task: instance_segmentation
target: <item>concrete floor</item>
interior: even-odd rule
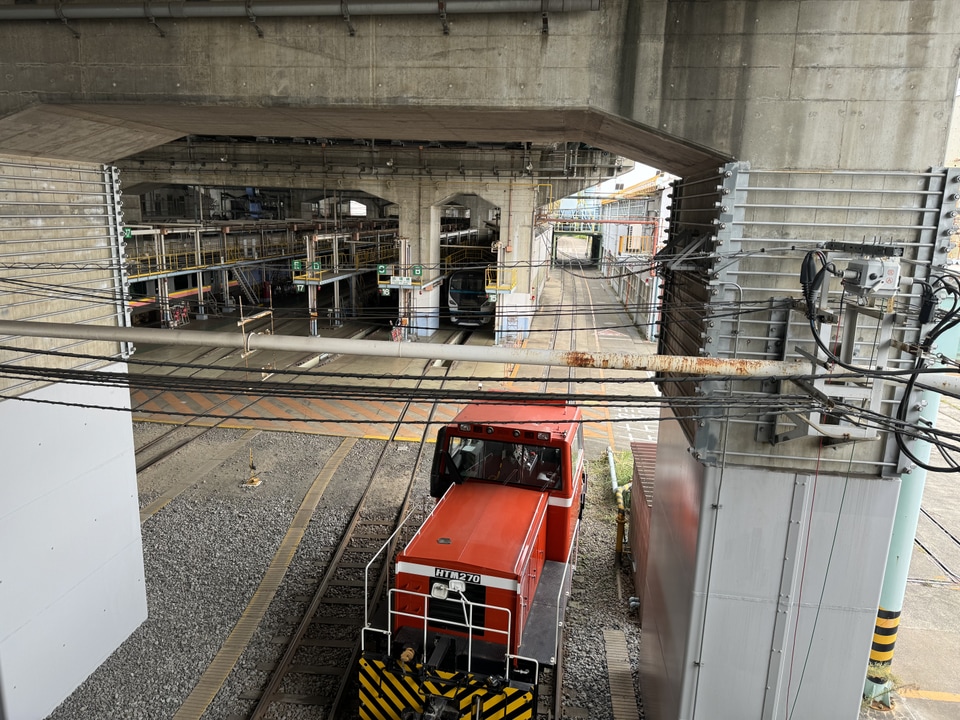
[[[956,577],[960,572],[960,500],[958,473],[929,473],[927,477],[922,506],[945,530],[921,513],[916,536],[930,551],[931,555],[915,544],[892,667],[896,689],[893,710],[865,710],[860,716],[865,719],[889,718],[916,720],[957,720],[960,716],[960,586]],[[946,398],[941,402],[938,427],[955,432],[960,431],[960,402]],[[949,576],[935,559],[955,576]],[[940,462],[935,454],[930,462]]]

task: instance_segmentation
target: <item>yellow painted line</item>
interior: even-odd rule
[[[905,688],[895,690],[902,697],[910,698],[932,700],[942,702],[960,703],[960,693],[953,693],[937,691],[927,691],[916,689],[910,689]]]
[[[267,611],[284,577],[324,491],[338,468],[357,441],[354,437],[344,440],[321,470],[306,494],[288,530],[250,601],[219,651],[201,676],[193,690],[174,715],[174,720],[199,720],[220,689],[248,645]]]

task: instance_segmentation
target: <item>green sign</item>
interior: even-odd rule
[[[386,264],[378,264],[377,267],[377,271],[379,275],[384,275],[389,274],[388,269]]]
[[[292,263],[292,269],[295,270],[302,270],[303,268],[303,261],[299,260],[293,260]]]
[[[127,227],[123,228],[123,238],[126,240],[132,239],[133,235],[133,233],[132,228],[125,228]]]
[[[295,284],[295,288],[297,292],[304,292],[306,288],[307,287],[303,284]]]
[[[423,269],[421,265],[414,265],[412,269],[412,275],[415,277],[421,277],[423,273]]]
[[[314,271],[319,271],[321,268],[321,263],[318,261],[316,261],[311,263],[311,269]]]
[[[388,288],[381,288],[379,293],[383,296],[388,296],[391,294],[391,290],[388,286]]]

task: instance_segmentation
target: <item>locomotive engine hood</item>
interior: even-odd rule
[[[451,487],[438,504],[434,511],[398,558],[397,572],[439,578],[453,579],[516,592],[526,562],[543,529],[543,521],[548,503],[548,495],[524,488],[486,483],[467,483]]]

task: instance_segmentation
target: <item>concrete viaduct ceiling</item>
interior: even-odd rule
[[[681,175],[716,166],[729,158],[663,132],[646,119],[638,122],[616,102],[625,5],[594,0],[475,0],[365,2],[361,0],[297,0],[281,3],[256,0],[181,1],[155,4],[115,0],[23,3],[0,0],[0,42],[12,50],[0,66],[14,82],[0,98],[0,153],[57,159],[113,163],[186,136],[424,140],[445,143],[524,143],[543,146],[575,142]]]
[[[955,0],[913,2],[784,0],[474,0],[365,2],[361,0],[182,0],[153,3],[136,0],[0,0],[0,153],[112,163],[185,136],[239,136],[416,139],[450,142],[582,143],[686,177],[734,158],[755,167],[819,170],[912,170],[942,163],[960,122],[951,122],[956,100],[958,25]]]

